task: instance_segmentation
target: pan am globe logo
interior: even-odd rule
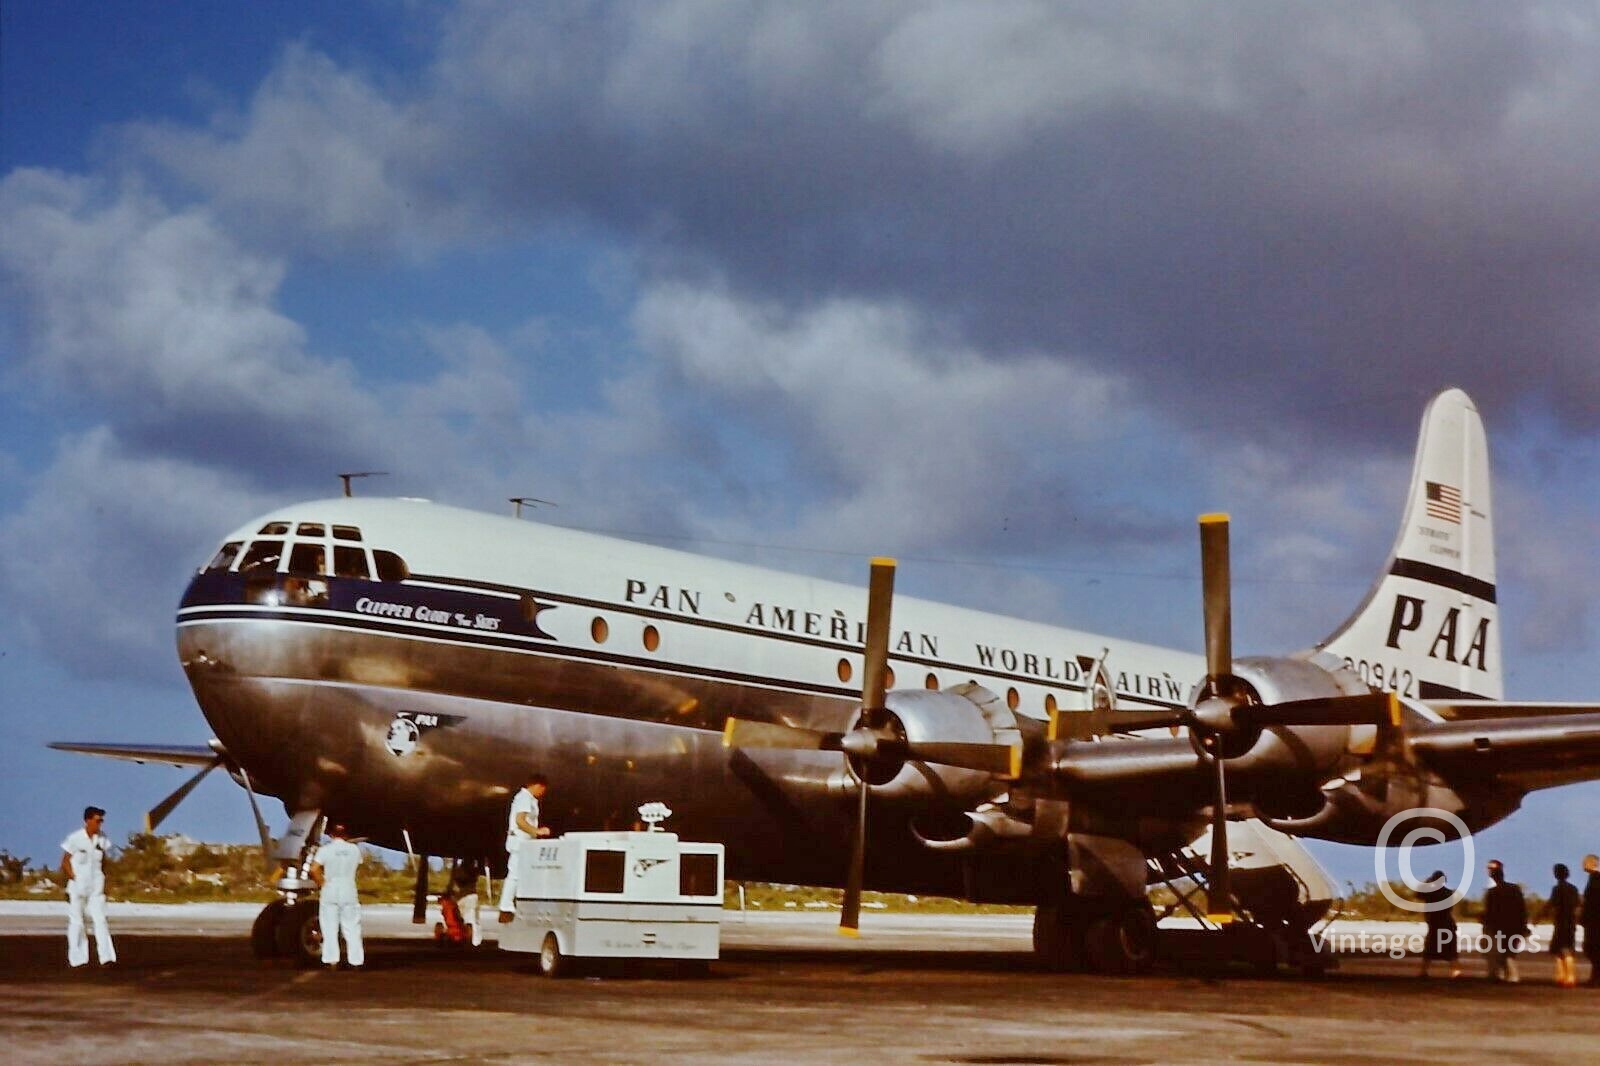
[[[1376,883],[1383,896],[1397,908],[1414,913],[1426,913],[1450,909],[1469,893],[1475,866],[1475,849],[1469,829],[1461,819],[1451,812],[1439,808],[1425,807],[1404,810],[1391,817],[1383,826],[1375,842],[1374,869]],[[1416,876],[1412,863],[1412,852],[1416,846],[1442,843],[1458,838],[1462,843],[1462,868],[1453,891],[1445,895],[1413,900],[1402,897],[1392,888],[1387,859],[1393,849],[1401,881],[1414,893],[1429,887],[1438,887],[1436,882],[1424,882]],[[1392,845],[1392,838],[1409,823],[1417,823]]]

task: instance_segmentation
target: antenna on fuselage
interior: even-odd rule
[[[540,505],[555,507],[559,505],[554,502],[538,498],[520,496],[508,498],[508,502],[514,503],[514,517],[521,518],[524,504],[534,508]]]
[[[376,476],[387,476],[387,472],[379,471],[359,471],[353,472],[341,473],[337,475],[342,481],[343,497],[352,497],[352,479]]]

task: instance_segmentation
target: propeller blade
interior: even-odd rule
[[[222,756],[218,756],[153,808],[146,813],[144,820],[145,832],[152,835],[158,826],[207,775],[223,762]]]
[[[1231,622],[1231,585],[1229,543],[1229,516],[1221,513],[1204,514],[1199,518],[1207,672],[1212,679],[1232,675]]]
[[[802,750],[840,750],[842,734],[808,729],[780,724],[731,718],[726,721],[723,738],[724,748],[768,748]]]
[[[883,724],[887,681],[891,610],[896,563],[894,559],[879,557],[871,560],[871,567],[863,665],[862,718],[867,728],[880,728]]]
[[[959,767],[1014,778],[1020,776],[1022,751],[1020,746],[958,742],[909,742],[905,745],[908,759]]]
[[[1189,716],[1184,711],[1112,711],[1107,718],[1107,729],[1113,733],[1124,733],[1162,727],[1178,726],[1188,724]]]
[[[1241,724],[1262,725],[1399,725],[1401,721],[1400,701],[1394,693],[1387,692],[1356,696],[1311,698],[1261,706],[1244,706],[1235,709],[1235,717]]]
[[[864,867],[865,842],[867,825],[869,786],[864,778],[859,782],[857,818],[853,840],[851,860],[842,903],[840,926],[840,934],[850,936],[859,936],[859,918]]]
[[[1210,866],[1207,890],[1207,918],[1213,922],[1223,924],[1233,921],[1230,867],[1227,834],[1226,760],[1217,756],[1213,761],[1215,776],[1215,790],[1212,823]]]

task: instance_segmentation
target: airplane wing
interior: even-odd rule
[[[1487,719],[1505,719],[1544,716],[1553,717],[1600,714],[1600,704],[1555,702],[1520,702],[1485,700],[1447,701],[1424,700],[1424,704],[1447,721],[1473,721]]]
[[[1410,747],[1421,760],[1452,782],[1491,779],[1531,790],[1600,778],[1600,708],[1590,707],[1586,709],[1493,719],[1465,720],[1433,724],[1412,733]]]
[[[52,749],[141,763],[166,763],[175,766],[205,766],[217,761],[223,750],[219,741],[213,739],[209,745],[145,745],[67,742],[54,742],[48,745]]]

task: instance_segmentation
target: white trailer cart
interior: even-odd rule
[[[684,960],[701,968],[719,956],[724,849],[722,844],[683,842],[675,834],[659,831],[574,832],[552,840],[529,842],[514,857],[518,865],[514,920],[499,927],[501,949],[538,954],[541,973],[554,978],[570,968],[570,960],[602,958]]]

